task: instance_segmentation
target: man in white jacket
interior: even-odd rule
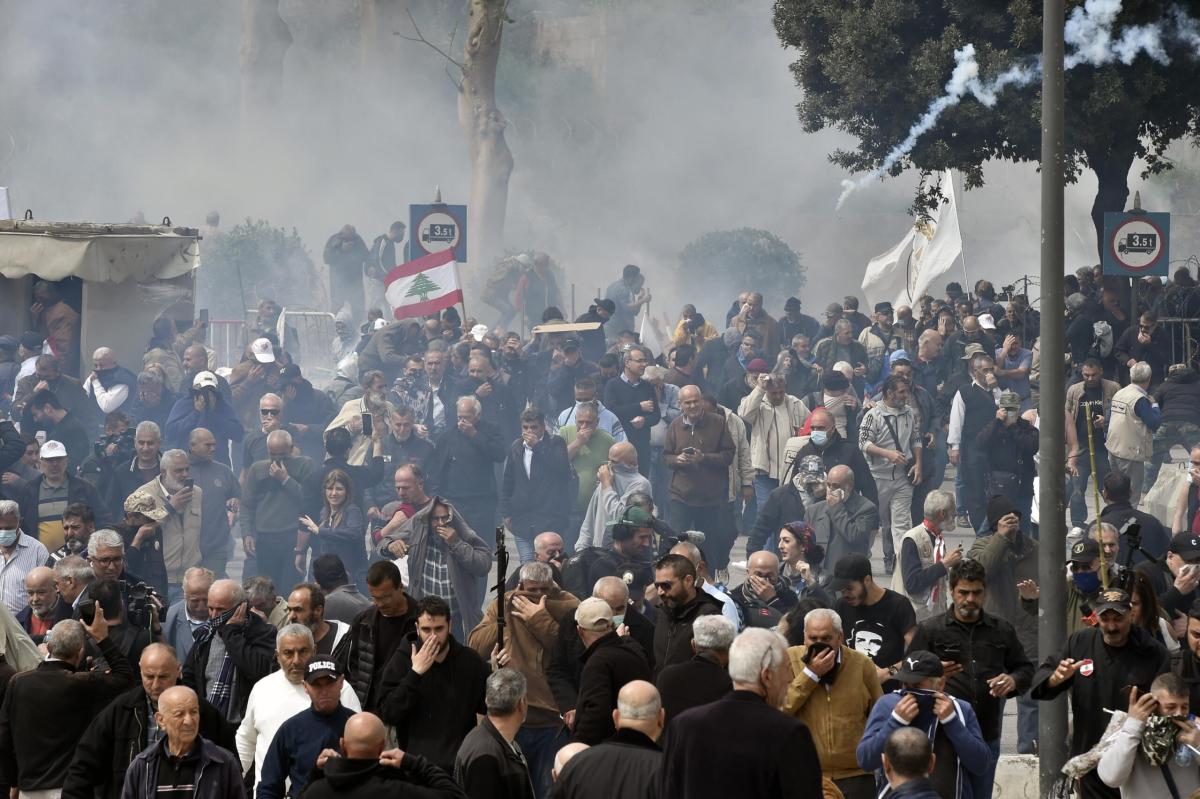
[[[257,682],[250,693],[245,713],[236,735],[236,744],[243,772],[254,766],[256,787],[268,749],[279,727],[290,718],[310,707],[312,702],[303,685],[305,665],[315,652],[315,644],[311,630],[303,624],[293,623],[283,627],[277,635],[276,655],[280,668]],[[362,710],[357,696],[348,681],[342,687],[340,700],[342,705],[357,712]]]
[[[750,393],[739,402],[738,414],[750,429],[751,460],[755,472],[754,491],[758,508],[764,506],[771,491],[778,487],[786,469],[785,457],[787,441],[794,436],[810,413],[803,401],[786,393],[786,381],[777,375],[761,375]]]
[[[1152,682],[1150,693],[1138,697],[1136,687],[1131,691],[1128,715],[1112,743],[1102,756],[1097,766],[1098,777],[1109,787],[1119,788],[1122,798],[1163,797],[1190,797],[1200,786],[1200,758],[1191,747],[1200,747],[1200,730],[1194,721],[1186,720],[1189,714],[1189,687],[1178,674],[1168,672],[1160,675]],[[1166,761],[1161,765],[1153,764],[1144,752],[1146,742],[1152,751],[1163,750]],[[1182,765],[1176,758],[1181,748],[1188,762]],[[1172,728],[1178,729],[1177,735],[1171,736]],[[1153,739],[1161,739],[1156,747]],[[1174,745],[1168,743],[1173,737]]]

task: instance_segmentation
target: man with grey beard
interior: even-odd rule
[[[199,566],[201,558],[200,543],[202,527],[203,489],[196,485],[191,477],[188,456],[183,450],[173,449],[162,454],[161,461],[161,472],[158,478],[140,487],[132,496],[143,494],[151,498],[156,506],[167,514],[159,523],[162,534],[162,555],[166,570],[168,603],[172,604],[183,597],[182,586],[184,573],[190,568]]]

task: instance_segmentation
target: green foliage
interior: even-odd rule
[[[784,297],[797,293],[805,282],[805,269],[798,254],[773,233],[760,229],[741,228],[706,233],[685,247],[679,257],[686,281],[691,285],[699,285],[712,296],[724,296],[752,286],[767,297],[774,295]]]
[[[1033,0],[981,3],[971,0],[851,0],[834,4],[818,0],[775,0],[775,26],[782,43],[800,52],[791,69],[804,96],[797,109],[806,132],[835,126],[860,140],[855,150],[837,150],[829,156],[833,162],[854,173],[876,168],[933,100],[941,95],[952,71],[954,50],[973,42],[985,81],[1011,66],[1034,58],[1041,52],[1041,3]],[[1074,180],[1085,165],[1095,170],[1101,183],[1093,215],[1125,200],[1125,176],[1135,158],[1145,159],[1150,173],[1170,168],[1162,156],[1169,142],[1197,131],[1196,85],[1200,75],[1200,60],[1170,44],[1171,65],[1165,67],[1142,55],[1131,66],[1079,67],[1067,73],[1066,142],[1068,179]],[[981,185],[986,160],[1037,161],[1040,156],[1040,85],[1006,90],[992,109],[969,97],[946,113],[906,159],[891,170],[894,175],[912,167],[925,173],[950,168],[962,171],[968,188]],[[1154,0],[1126,0],[1116,29],[1161,21],[1175,4]],[[1176,3],[1194,17],[1200,16],[1200,0]],[[1067,0],[1068,13],[1084,0]]]
[[[283,305],[316,305],[324,296],[323,281],[318,279],[315,265],[296,230],[274,227],[268,221],[248,219],[224,233],[204,239],[200,244],[201,262],[198,277],[203,293],[210,297],[210,309],[213,314],[228,318],[241,318],[241,309],[253,307],[261,298],[271,298]]]

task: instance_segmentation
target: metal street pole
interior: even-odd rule
[[[1042,307],[1040,337],[1041,369],[1040,381],[1039,516],[1040,521],[1038,571],[1040,589],[1038,646],[1041,659],[1060,651],[1066,638],[1065,593],[1062,565],[1065,552],[1064,463],[1064,325],[1061,309],[1064,279],[1064,0],[1043,0],[1043,51],[1041,185],[1041,289]],[[1039,735],[1040,795],[1048,796],[1065,763],[1067,751],[1066,697],[1062,696],[1051,702],[1039,702]]]

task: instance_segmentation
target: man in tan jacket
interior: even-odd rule
[[[142,493],[152,497],[156,506],[167,514],[160,523],[162,538],[163,558],[166,568],[169,606],[183,597],[182,586],[184,573],[190,568],[199,566],[201,561],[200,544],[203,496],[201,488],[194,486],[190,477],[190,465],[187,453],[175,448],[162,454],[160,462],[161,472],[158,478],[140,487],[135,493]]]
[[[506,595],[504,612],[505,634],[503,649],[496,650],[498,609],[496,600],[489,603],[483,619],[470,633],[467,644],[485,658],[491,657],[497,666],[515,669],[525,676],[527,684],[528,715],[515,740],[527,758],[531,777],[540,795],[547,795],[550,789],[553,760],[556,753],[567,741],[567,730],[547,677],[547,669],[558,641],[560,624],[574,624],[573,615],[579,604],[578,598],[555,585],[550,565],[535,561],[522,565],[517,590]]]
[[[856,748],[863,734],[872,706],[882,693],[875,666],[867,656],[845,646],[840,616],[831,609],[814,609],[804,617],[804,645],[787,649],[794,675],[782,709],[805,722],[811,733],[819,756],[822,774],[832,780],[846,799],[872,799],[876,796],[874,777],[858,767]]]

